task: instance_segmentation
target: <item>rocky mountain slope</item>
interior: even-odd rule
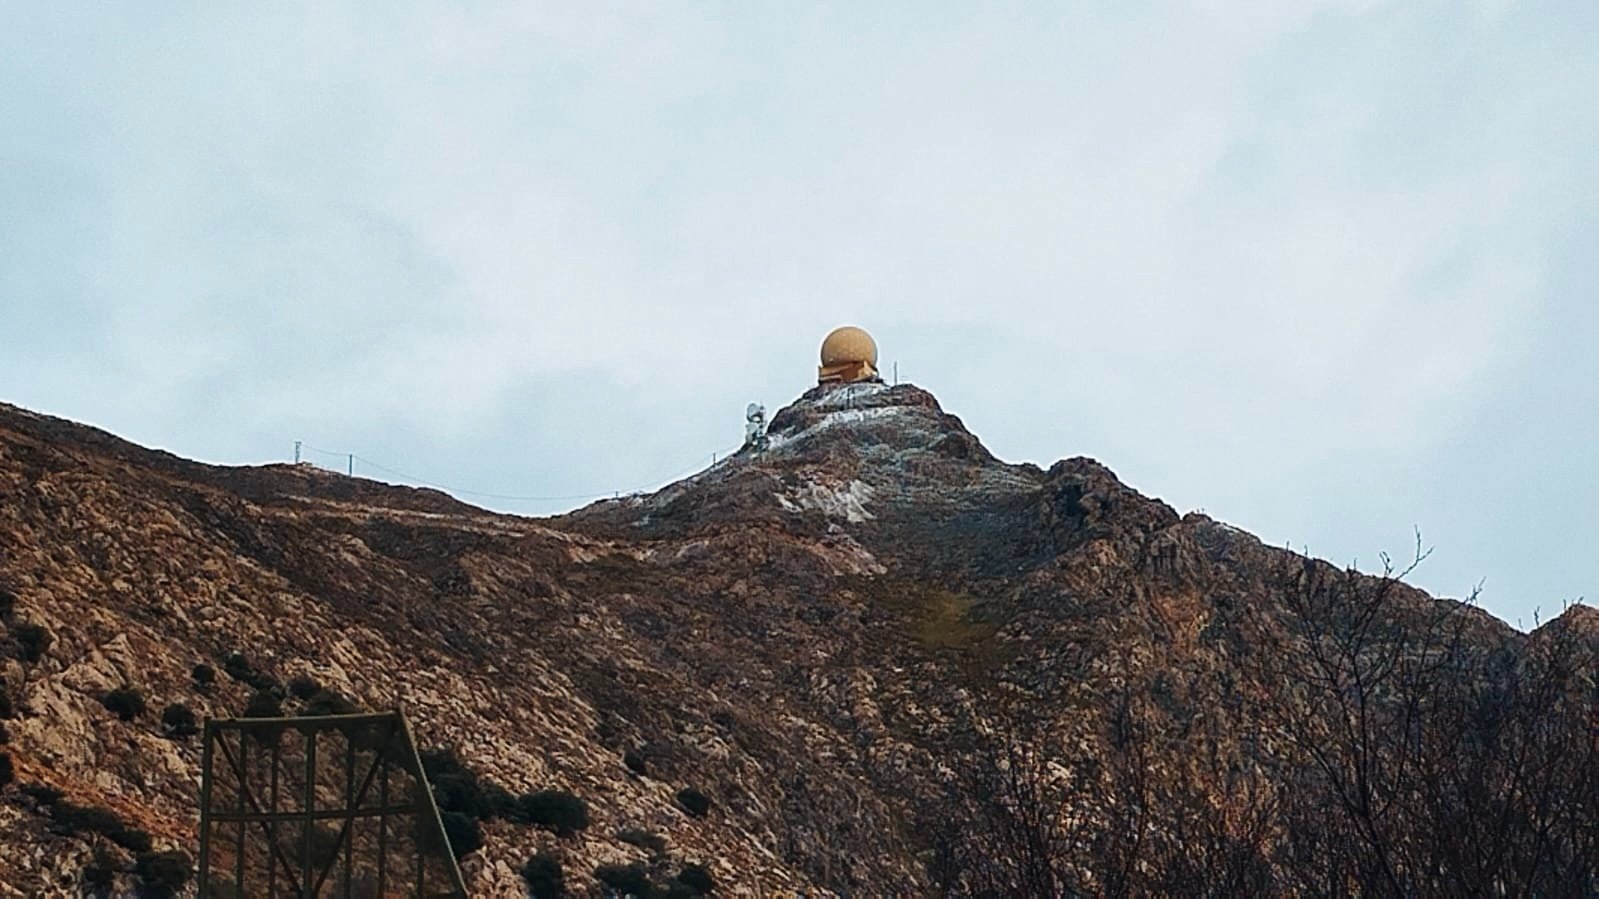
[[[482,823],[484,845],[463,863],[474,895],[523,896],[518,866],[536,850],[561,857],[574,894],[597,893],[596,865],[639,862],[660,882],[687,862],[706,865],[723,895],[918,895],[935,891],[936,839],[963,769],[994,732],[1047,733],[1035,748],[1049,754],[1096,746],[1118,695],[1148,698],[1153,730],[1170,737],[1151,762],[1179,779],[1192,757],[1263,759],[1244,708],[1274,687],[1253,659],[1284,644],[1274,622],[1287,613],[1272,573],[1304,562],[1226,525],[1137,494],[1092,459],[1067,459],[1048,469],[1000,462],[925,390],[869,384],[811,392],[774,416],[764,449],[744,451],[657,493],[602,502],[552,519],[486,513],[434,491],[388,486],[305,467],[218,468],[185,461],[73,424],[0,405],[0,604],[13,783],[0,794],[0,895],[74,894],[101,839],[61,826],[34,785],[48,785],[79,807],[106,806],[161,847],[194,849],[200,764],[198,738],[168,734],[159,710],[182,703],[201,717],[238,715],[254,689],[224,671],[231,653],[283,684],[302,675],[366,708],[404,707],[424,748],[449,747],[484,780],[514,793],[566,789],[589,804],[590,826],[568,838],[491,816]],[[1481,653],[1519,657],[1556,631],[1599,645],[1599,616],[1579,606],[1530,636],[1479,612],[1466,613],[1460,637]],[[1425,617],[1439,601],[1398,586],[1389,618]],[[139,691],[147,710],[124,721],[103,700],[124,685]],[[676,797],[685,787],[704,792],[712,806],[696,816]],[[217,669],[214,685],[195,682],[197,664]]]

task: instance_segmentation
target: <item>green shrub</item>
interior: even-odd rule
[[[271,718],[282,717],[281,703],[276,694],[269,690],[258,689],[252,695],[243,712],[243,717],[250,718]]]
[[[158,899],[177,895],[192,877],[192,863],[188,855],[181,851],[173,850],[161,852],[143,852],[136,858],[134,871],[140,882],[143,894]]]
[[[53,799],[46,803],[54,831],[62,835],[97,834],[132,852],[143,852],[151,849],[151,839],[147,831],[126,825],[120,817],[110,809],[99,806],[80,806],[62,799],[59,791],[54,791]]]
[[[84,887],[92,893],[101,894],[108,892],[114,885],[115,876],[120,867],[116,859],[102,847],[96,849],[91,859],[83,868],[81,874]]]
[[[0,788],[2,788],[14,780],[14,768],[11,756],[7,753],[0,753]]]
[[[107,808],[99,806],[81,806],[63,800],[57,802],[50,807],[50,816],[58,832],[67,835],[86,833],[106,835],[120,832],[123,828],[123,822],[116,813]]]
[[[12,719],[15,715],[15,709],[13,703],[9,694],[6,690],[3,683],[0,683],[0,719]]]
[[[40,783],[26,783],[19,786],[19,790],[25,795],[29,796],[40,807],[47,808],[60,801],[64,795],[61,790],[49,785]]]
[[[518,799],[516,809],[520,821],[548,829],[562,837],[570,836],[588,827],[589,820],[586,804],[580,798],[569,792],[554,790],[545,790],[524,795]]]
[[[607,864],[597,867],[594,871],[594,877],[613,893],[618,895],[636,897],[649,897],[653,889],[643,866],[636,864],[625,865]]]
[[[13,634],[19,646],[22,659],[30,664],[38,662],[45,654],[55,639],[50,631],[41,625],[30,623],[20,623],[14,629]]]
[[[646,830],[634,828],[620,830],[615,836],[620,842],[646,849],[656,854],[665,854],[667,847],[667,840],[662,836]]]
[[[677,881],[701,893],[711,893],[714,889],[714,878],[706,867],[698,864],[690,863],[685,865],[676,878]]]
[[[243,682],[247,682],[254,672],[247,658],[243,653],[235,651],[228,654],[223,660],[223,670],[233,679]]]
[[[515,818],[518,813],[518,798],[499,785],[488,782],[482,782],[481,788],[485,812],[483,818],[498,818],[514,822]]]
[[[478,849],[483,845],[481,830],[477,820],[459,812],[442,812],[440,818],[452,853],[457,860]]]
[[[277,680],[269,674],[258,671],[253,667],[243,653],[235,651],[224,657],[223,669],[232,678],[258,690],[270,691],[276,694],[281,694],[281,687]]]
[[[327,689],[319,688],[306,698],[298,714],[305,716],[349,715],[360,711],[355,704],[337,692]]]
[[[175,703],[167,706],[163,711],[161,718],[164,731],[169,737],[178,738],[191,736],[198,732],[198,722],[194,713],[185,704]]]
[[[107,693],[102,700],[104,706],[122,721],[132,721],[145,711],[146,704],[142,694],[138,689],[129,685],[124,685]]]
[[[197,663],[191,670],[191,678],[196,686],[204,690],[210,687],[215,681],[215,671],[210,665],[203,663]]]
[[[290,695],[301,700],[307,700],[320,691],[322,687],[317,680],[307,675],[302,674],[291,679],[287,686]]]
[[[559,861],[552,856],[540,853],[530,857],[522,867],[520,872],[531,899],[561,899],[566,893],[563,870]]]
[[[640,750],[629,749],[624,754],[623,758],[624,766],[633,774],[640,777],[646,776],[647,765],[645,756]]]
[[[152,846],[152,839],[148,832],[136,827],[124,826],[118,831],[106,835],[112,842],[131,852],[148,852]]]
[[[695,788],[686,788],[676,793],[676,798],[680,805],[691,815],[698,818],[705,817],[712,805],[710,798]]]
[[[420,753],[424,771],[433,790],[436,802],[441,810],[455,811],[472,818],[482,820],[498,817],[514,818],[517,814],[515,799],[501,787],[481,781],[477,773],[460,761],[452,748],[441,748]]]

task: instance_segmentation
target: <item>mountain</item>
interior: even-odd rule
[[[1321,764],[1316,745],[1339,748],[1346,689],[1317,693],[1318,659],[1349,649],[1354,672],[1383,674],[1363,741],[1411,733],[1408,708],[1501,709],[1505,739],[1560,729],[1514,723],[1529,715],[1597,708],[1591,661],[1599,643],[1599,615],[1579,605],[1528,636],[1470,606],[1268,547],[1239,529],[1138,494],[1093,459],[1071,458],[1045,469],[999,461],[924,389],[860,383],[811,391],[774,416],[765,441],[669,487],[540,520],[490,513],[431,490],[384,485],[304,466],[214,467],[141,448],[87,427],[0,405],[0,599],[12,782],[0,796],[0,896],[69,892],[98,852],[111,860],[117,889],[130,889],[135,855],[62,820],[58,808],[105,808],[160,848],[195,849],[200,740],[164,728],[160,710],[179,703],[199,717],[239,715],[261,684],[310,683],[361,708],[403,707],[424,750],[450,750],[484,786],[515,795],[558,788],[587,802],[590,825],[568,837],[476,809],[484,845],[462,862],[474,895],[524,895],[517,869],[536,850],[559,856],[576,895],[597,891],[596,866],[639,862],[659,884],[687,863],[705,865],[723,895],[997,893],[1025,890],[1017,871],[977,870],[973,858],[1001,858],[1015,797],[993,802],[995,777],[1051,766],[1033,788],[1062,790],[1095,842],[1063,845],[1046,889],[1146,892],[1182,822],[1153,816],[1117,831],[1126,808],[1185,800],[1204,823],[1237,806],[1263,816],[1259,834],[1243,841],[1232,823],[1211,828],[1278,889],[1293,852],[1334,852],[1299,839],[1287,783],[1337,787],[1340,764]],[[1384,801],[1421,810],[1424,796],[1402,773],[1437,758],[1400,755],[1360,778],[1392,785]],[[1361,832],[1403,876],[1422,839],[1369,815]],[[1535,815],[1578,878],[1562,829],[1593,810],[1581,798]],[[1148,859],[1118,882],[1072,853],[1109,854]],[[1583,789],[1582,759],[1567,752],[1543,767]],[[125,721],[106,697],[126,686],[145,706]],[[684,788],[710,798],[703,815],[684,807]],[[1259,796],[1239,806],[1234,785],[1247,782]],[[1447,660],[1454,691],[1430,680]],[[215,669],[214,684],[196,682],[195,665]],[[1540,742],[1526,758],[1555,759]],[[1586,730],[1570,745],[1594,751]],[[1058,837],[1057,819],[1035,828]]]

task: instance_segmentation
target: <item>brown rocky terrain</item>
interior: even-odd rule
[[[773,417],[765,449],[744,451],[657,493],[601,502],[564,516],[537,520],[483,511],[435,491],[389,486],[302,466],[212,467],[137,447],[87,427],[0,405],[0,585],[5,647],[0,677],[14,708],[6,724],[16,780],[0,794],[0,895],[74,895],[99,838],[64,830],[25,783],[50,785],[76,805],[108,807],[163,848],[195,849],[200,740],[164,734],[160,710],[181,702],[201,716],[237,716],[254,690],[222,671],[231,652],[283,683],[301,674],[369,709],[404,708],[423,748],[449,747],[486,781],[516,793],[556,787],[586,800],[592,823],[569,838],[496,818],[483,822],[484,846],[462,862],[475,896],[523,896],[517,869],[536,850],[560,856],[574,894],[597,894],[597,864],[640,862],[660,881],[687,862],[706,865],[724,895],[925,895],[940,890],[941,829],[969,812],[954,796],[995,735],[1029,740],[1029,751],[1064,760],[1099,754],[1118,703],[1133,695],[1145,711],[1149,771],[1215,794],[1208,770],[1240,765],[1282,776],[1304,760],[1267,738],[1253,708],[1283,699],[1270,665],[1301,644],[1282,571],[1330,571],[1200,514],[1184,515],[1121,484],[1106,466],[1080,457],[1043,468],[1002,463],[924,390],[871,384],[812,391]],[[1462,609],[1454,632],[1475,658],[1521,659],[1557,637],[1590,653],[1599,642],[1599,615],[1580,605],[1528,636],[1477,610]],[[1400,631],[1454,604],[1395,584],[1380,619]],[[125,722],[102,704],[107,693],[126,684],[140,691],[148,709]],[[710,812],[692,816],[675,797],[685,787],[710,796]],[[665,846],[650,848],[617,837],[629,829],[659,835]],[[190,674],[202,662],[218,670],[209,688]],[[642,777],[623,764],[630,749],[646,760]]]

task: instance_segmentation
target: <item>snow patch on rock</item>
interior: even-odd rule
[[[829,429],[840,426],[895,417],[904,414],[905,408],[894,406],[859,409],[842,409],[830,412],[802,430],[789,434],[768,434],[767,451],[778,449],[790,444],[797,444]]]
[[[852,523],[864,522],[876,518],[865,506],[873,494],[873,487],[859,480],[853,480],[842,486],[832,486],[813,482],[805,484],[787,494],[773,494],[780,506],[786,511],[795,513],[813,509],[833,518],[841,518]]]
[[[847,408],[857,400],[885,392],[890,389],[889,385],[879,382],[861,382],[839,386],[830,390],[814,402],[815,408],[826,409]]]

